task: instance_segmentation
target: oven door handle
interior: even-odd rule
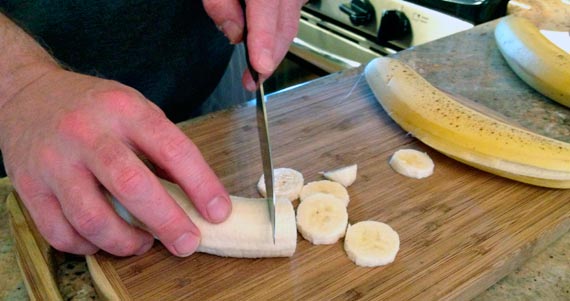
[[[290,47],[290,52],[310,62],[327,72],[333,73],[341,70],[358,67],[362,64],[360,62],[348,59],[315,46],[297,37],[293,41]]]

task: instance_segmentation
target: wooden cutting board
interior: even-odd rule
[[[441,155],[408,135],[389,119],[374,98],[362,75],[362,69],[355,69],[324,78],[270,97],[268,108],[275,167],[293,167],[303,173],[307,182],[322,179],[317,172],[356,163],[360,166],[357,181],[348,189],[351,199],[348,209],[350,222],[376,220],[388,223],[400,233],[401,249],[394,263],[384,267],[361,268],[349,261],[340,242],[327,246],[313,246],[299,237],[297,250],[293,258],[255,259],[236,259],[197,254],[184,258],[173,257],[158,243],[145,255],[120,259],[101,252],[87,258],[90,270],[101,297],[114,300],[468,300],[486,289],[570,229],[570,191],[541,188],[519,183],[479,171]],[[494,46],[492,36],[494,25],[489,24],[397,55],[439,87],[497,109],[496,92],[520,108],[509,113],[520,111],[517,120],[528,126],[533,124],[520,107],[529,101],[532,115],[550,112],[556,116],[567,114],[526,86],[507,67]],[[196,143],[231,193],[238,196],[257,197],[255,185],[262,172],[253,105],[210,115],[181,124],[181,128]],[[8,207],[20,265],[32,300],[60,299],[50,267],[49,248],[37,233],[15,194],[9,197]],[[406,147],[424,150],[434,159],[436,167],[434,176],[421,180],[408,179],[395,173],[388,165],[388,159],[395,150]],[[549,128],[547,134],[563,137],[568,128]]]
[[[389,223],[400,235],[401,249],[394,263],[384,267],[364,268],[354,265],[346,256],[341,242],[327,246],[314,246],[299,237],[296,254],[291,258],[265,259],[236,259],[197,254],[183,259],[172,256],[158,242],[146,255],[127,258],[118,258],[101,253],[87,259],[95,281],[106,297],[136,300],[465,300],[476,296],[568,230],[570,226],[570,191],[534,187],[498,177],[469,167],[442,155],[402,131],[383,111],[368,87],[360,68],[324,78],[271,97],[268,106],[274,162],[275,167],[291,167],[303,173],[307,182],[321,179],[320,171],[356,163],[359,169],[357,181],[348,189],[351,201],[348,207],[350,224],[367,219]],[[262,171],[257,138],[254,107],[250,106],[208,116],[181,125],[183,130],[200,148],[232,195],[258,197],[255,187]],[[427,152],[436,164],[434,176],[421,180],[406,178],[394,172],[388,165],[389,156],[399,148],[413,148]]]

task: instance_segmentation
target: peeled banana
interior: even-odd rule
[[[276,215],[276,230],[274,243],[267,204],[264,200],[244,198],[232,196],[232,213],[227,220],[219,224],[212,224],[205,220],[195,209],[181,188],[175,184],[162,180],[162,184],[173,198],[188,215],[201,232],[201,240],[197,251],[225,257],[253,258],[270,257],[289,257],[293,255],[296,248],[297,234],[295,214],[291,201],[284,199],[277,199],[275,205]],[[118,201],[112,200],[115,209],[123,219],[132,224],[145,228],[140,222],[132,217]]]
[[[381,57],[373,60],[366,66],[365,75],[368,83],[379,102],[391,118],[404,129],[429,146],[455,159],[480,169],[508,178],[535,185],[557,188],[570,188],[570,144],[548,138],[483,114],[464,105],[448,94],[436,88],[411,68],[398,60],[387,57]]]
[[[273,170],[274,180],[274,191],[276,199],[284,198],[290,201],[294,201],[298,198],[304,183],[304,179],[303,175],[299,172],[293,169],[289,168],[278,168]],[[258,191],[263,197],[267,197],[264,174],[262,174],[258,182],[257,187]]]
[[[495,29],[495,39],[500,51],[513,71],[524,81],[539,92],[553,100],[563,105],[570,107],[570,54],[558,47],[544,36],[534,24],[525,18],[513,15],[510,15],[501,20],[497,25]]]
[[[347,230],[344,244],[344,248],[349,258],[359,266],[370,267],[385,265],[394,261],[399,249],[400,242],[398,234],[388,225],[380,222],[372,221],[362,221],[353,225],[349,225]]]
[[[433,174],[434,164],[431,158],[426,153],[422,152],[412,149],[400,149],[393,154],[389,162],[392,168],[399,173],[405,176],[413,178],[420,179],[427,177]]]

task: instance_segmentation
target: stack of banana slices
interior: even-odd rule
[[[357,171],[357,164],[321,173],[327,179],[308,183],[304,185],[302,173],[289,168],[279,168],[274,170],[276,198],[286,198],[291,202],[299,199],[296,215],[296,228],[303,238],[315,245],[325,245],[334,244],[344,237],[344,248],[349,258],[359,266],[372,267],[383,265],[393,262],[399,249],[399,235],[387,224],[375,221],[364,221],[349,225],[347,208],[351,199],[346,188],[355,182]],[[264,180],[262,175],[257,186],[261,195],[265,196],[266,192]]]

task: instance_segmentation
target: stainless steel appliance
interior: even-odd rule
[[[327,72],[334,72],[363,64],[378,56],[385,55],[441,38],[448,35],[471,28],[476,25],[505,15],[508,0],[311,0],[303,7],[298,34],[290,48],[290,53]]]

